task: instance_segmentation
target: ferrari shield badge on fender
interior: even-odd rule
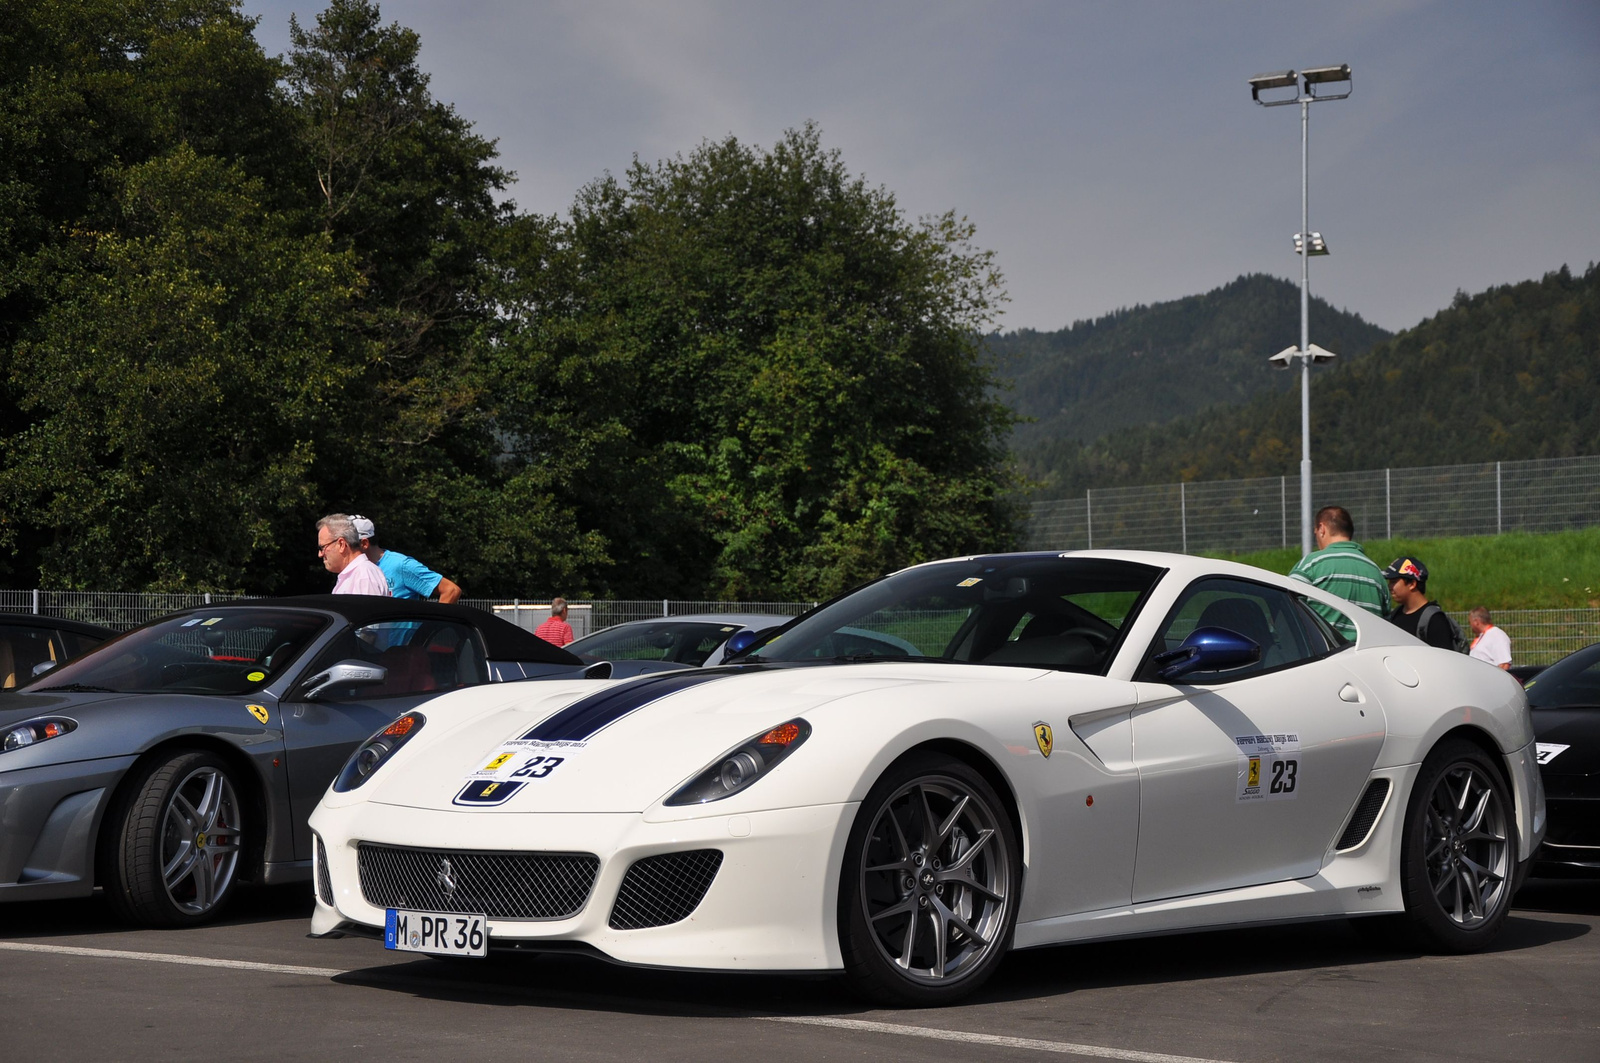
[[[264,706],[252,704],[246,706],[251,715],[257,719],[260,723],[265,724],[269,723],[270,718],[268,710]]]
[[[1051,754],[1053,747],[1053,735],[1051,726],[1047,723],[1039,722],[1034,725],[1034,733],[1037,745],[1044,757],[1048,758]]]

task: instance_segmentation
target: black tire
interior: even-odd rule
[[[147,926],[192,926],[215,919],[236,893],[248,826],[233,768],[215,754],[198,750],[176,752],[139,770],[108,817],[102,836],[100,859],[102,885],[115,911],[125,920]]]
[[[1510,909],[1516,871],[1517,837],[1514,807],[1500,767],[1478,746],[1462,739],[1450,739],[1436,747],[1424,761],[1407,807],[1401,854],[1401,882],[1405,913],[1402,924],[1418,946],[1434,951],[1465,954],[1485,948],[1498,933]]]
[[[873,1001],[896,1006],[934,1006],[952,1003],[978,989],[992,974],[1010,946],[1020,896],[1021,876],[1020,846],[1006,806],[981,774],[960,760],[934,753],[917,753],[898,761],[873,787],[859,809],[847,842],[840,887],[838,924],[847,980],[854,991]]]

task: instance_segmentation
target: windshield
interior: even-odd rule
[[[665,620],[621,624],[573,642],[566,647],[570,651],[595,660],[644,660],[672,662],[698,667],[731,636],[743,628],[737,623],[690,622]]]
[[[1571,706],[1600,706],[1600,644],[1569,655],[1528,681],[1526,689],[1530,706],[1535,709]]]
[[[255,691],[271,682],[327,623],[325,618],[309,613],[262,609],[190,614],[159,621],[135,630],[54,671],[45,674],[27,688],[33,691],[66,690],[129,693],[177,693],[240,695]]]
[[[937,563],[899,572],[830,603],[757,648],[752,658],[764,661],[911,659],[1010,665],[1103,674],[1122,629],[1164,570],[1130,562],[1034,555],[1012,555]]]

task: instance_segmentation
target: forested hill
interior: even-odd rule
[[[1299,339],[1299,289],[1288,281],[1255,273],[1201,295],[1122,310],[1054,332],[1022,330],[988,338],[1001,374],[1016,385],[1004,398],[1017,414],[1033,420],[1015,428],[1012,444],[1026,475],[1041,477],[1050,467],[1039,462],[1041,445],[1053,449],[1061,443],[1085,443],[1133,426],[1160,424],[1222,404],[1237,405],[1265,392],[1281,392],[1293,386],[1298,376],[1272,370],[1265,359]],[[1312,341],[1348,360],[1356,359],[1392,334],[1314,298],[1311,310]]]
[[[1579,276],[1564,267],[1537,280],[1493,288],[1471,297],[1459,293],[1451,307],[1382,344],[1361,360],[1314,372],[1312,387],[1312,447],[1317,468],[1326,471],[1600,454],[1600,268],[1592,264]],[[1040,498],[1074,496],[1086,487],[1293,474],[1300,456],[1298,391],[1264,395],[1240,407],[1212,410],[1161,425],[1124,430],[1086,445],[1068,440],[1042,445],[1033,462],[1049,477]]]

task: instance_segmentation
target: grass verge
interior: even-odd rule
[[[1480,605],[1489,609],[1600,608],[1600,527],[1544,534],[1510,533],[1494,536],[1423,539],[1400,538],[1363,542],[1363,550],[1381,567],[1406,553],[1421,560],[1430,570],[1428,593],[1452,610],[1464,610]],[[1240,555],[1210,554],[1286,574],[1300,558],[1299,550],[1276,549]]]

